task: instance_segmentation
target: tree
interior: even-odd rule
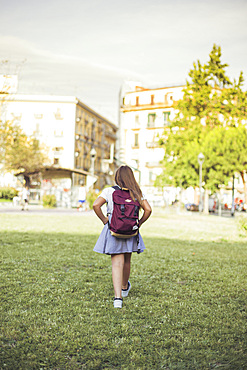
[[[242,175],[247,167],[247,130],[242,124],[237,127],[231,127],[227,128],[221,127],[216,128],[207,134],[201,148],[205,156],[204,176],[204,180],[207,184],[207,187],[213,189],[217,188],[218,184],[223,184],[227,185],[227,180],[237,172]]]
[[[47,159],[44,149],[40,146],[39,142],[36,138],[32,137],[27,137],[23,131],[20,126],[10,121],[0,121],[0,162],[3,166],[5,171],[17,171],[26,173],[35,171],[42,168]],[[24,175],[26,182],[29,182],[28,176]]]
[[[163,142],[166,151],[165,156],[163,161],[163,165],[165,169],[161,175],[157,177],[155,185],[160,186],[166,184],[170,184],[176,186],[184,187],[193,186],[198,183],[198,168],[197,157],[200,152],[200,145],[197,139],[195,139],[195,132],[191,127],[186,130],[179,129],[171,130],[167,140]]]
[[[189,79],[186,83],[183,98],[176,105],[177,113],[174,120],[161,141],[166,151],[163,163],[165,172],[157,178],[156,184],[159,185],[167,183],[171,183],[176,186],[198,186],[199,166],[197,159],[198,153],[203,152],[206,157],[203,165],[205,186],[209,189],[216,190],[222,184],[226,182],[230,175],[237,171],[243,174],[246,168],[245,157],[240,159],[239,154],[240,150],[246,150],[245,142],[238,146],[236,140],[246,137],[246,129],[243,125],[247,118],[247,94],[242,89],[244,80],[242,71],[238,79],[231,82],[226,73],[227,64],[221,63],[221,48],[214,45],[209,57],[209,61],[203,66],[200,61],[193,64],[193,68],[189,73]],[[231,140],[229,135],[234,135],[235,139]]]

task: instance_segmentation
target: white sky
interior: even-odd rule
[[[116,123],[118,115],[118,96],[120,88],[125,80],[140,81],[145,87],[161,87],[184,83],[194,62],[198,59],[203,63],[207,61],[214,42],[222,47],[222,61],[229,64],[228,73],[232,79],[237,78],[242,69],[247,80],[247,0],[156,0],[152,2],[148,0],[42,0],[0,0],[0,63],[0,73],[13,73],[20,69],[19,93],[66,95],[75,95],[99,113]],[[6,59],[10,63],[2,63]]]

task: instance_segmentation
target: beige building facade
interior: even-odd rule
[[[129,90],[125,87],[120,96],[119,141],[119,158],[121,162],[124,162],[136,168],[136,174],[139,178],[140,184],[143,190],[151,196],[158,192],[153,186],[155,179],[162,171],[162,167],[161,162],[165,155],[164,148],[160,147],[159,140],[164,134],[166,128],[169,127],[170,122],[175,116],[174,103],[182,98],[184,86],[176,86],[153,89],[149,89],[138,86],[134,86]],[[158,199],[158,193],[155,198]]]
[[[90,187],[95,180],[94,188],[102,189],[107,184],[113,183],[113,173],[115,169],[115,157],[117,134],[117,126],[86,105],[75,97],[67,96],[31,95],[7,94],[0,94],[0,108],[1,120],[9,120],[18,124],[28,136],[34,136],[39,140],[40,144],[44,145],[48,154],[49,162],[47,165],[47,176],[42,173],[43,179],[49,177],[48,174],[60,178],[65,177],[60,182],[64,188],[79,187],[80,184]]]
[[[185,190],[168,186],[161,189],[153,187],[156,178],[162,171],[162,163],[165,153],[165,149],[158,144],[161,137],[165,137],[165,132],[174,118],[176,114],[175,102],[183,98],[183,90],[186,86],[175,86],[152,89],[143,88],[135,83],[131,83],[123,86],[120,96],[119,137],[119,160],[132,166],[136,169],[136,176],[139,180],[142,190],[146,194],[153,204],[160,205],[170,204],[177,199],[181,199],[182,203],[198,203],[198,199],[197,189],[189,188]],[[236,198],[244,199],[244,189],[243,182],[240,175],[236,173],[235,180],[235,194]],[[231,192],[232,185],[230,181],[227,189],[222,189],[221,194],[224,204],[231,204],[232,193]]]

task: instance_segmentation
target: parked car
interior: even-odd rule
[[[189,211],[198,212],[199,210],[199,206],[195,204],[191,203],[187,203],[189,204],[185,204],[185,207],[187,211]]]
[[[245,204],[243,200],[239,200],[235,205],[236,210],[240,212],[246,212],[247,210],[247,206],[246,202]]]
[[[215,212],[217,203],[215,198],[209,198],[208,201],[208,209],[210,213],[214,213]]]

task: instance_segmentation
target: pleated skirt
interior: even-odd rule
[[[93,250],[98,253],[112,255],[110,254],[115,254],[128,253],[137,252],[141,253],[142,252],[146,249],[142,238],[139,232],[139,242],[137,245],[137,236],[133,236],[133,237],[127,239],[123,239],[112,236],[109,229],[108,224],[107,224],[105,225],[104,225],[103,229],[97,241]]]

